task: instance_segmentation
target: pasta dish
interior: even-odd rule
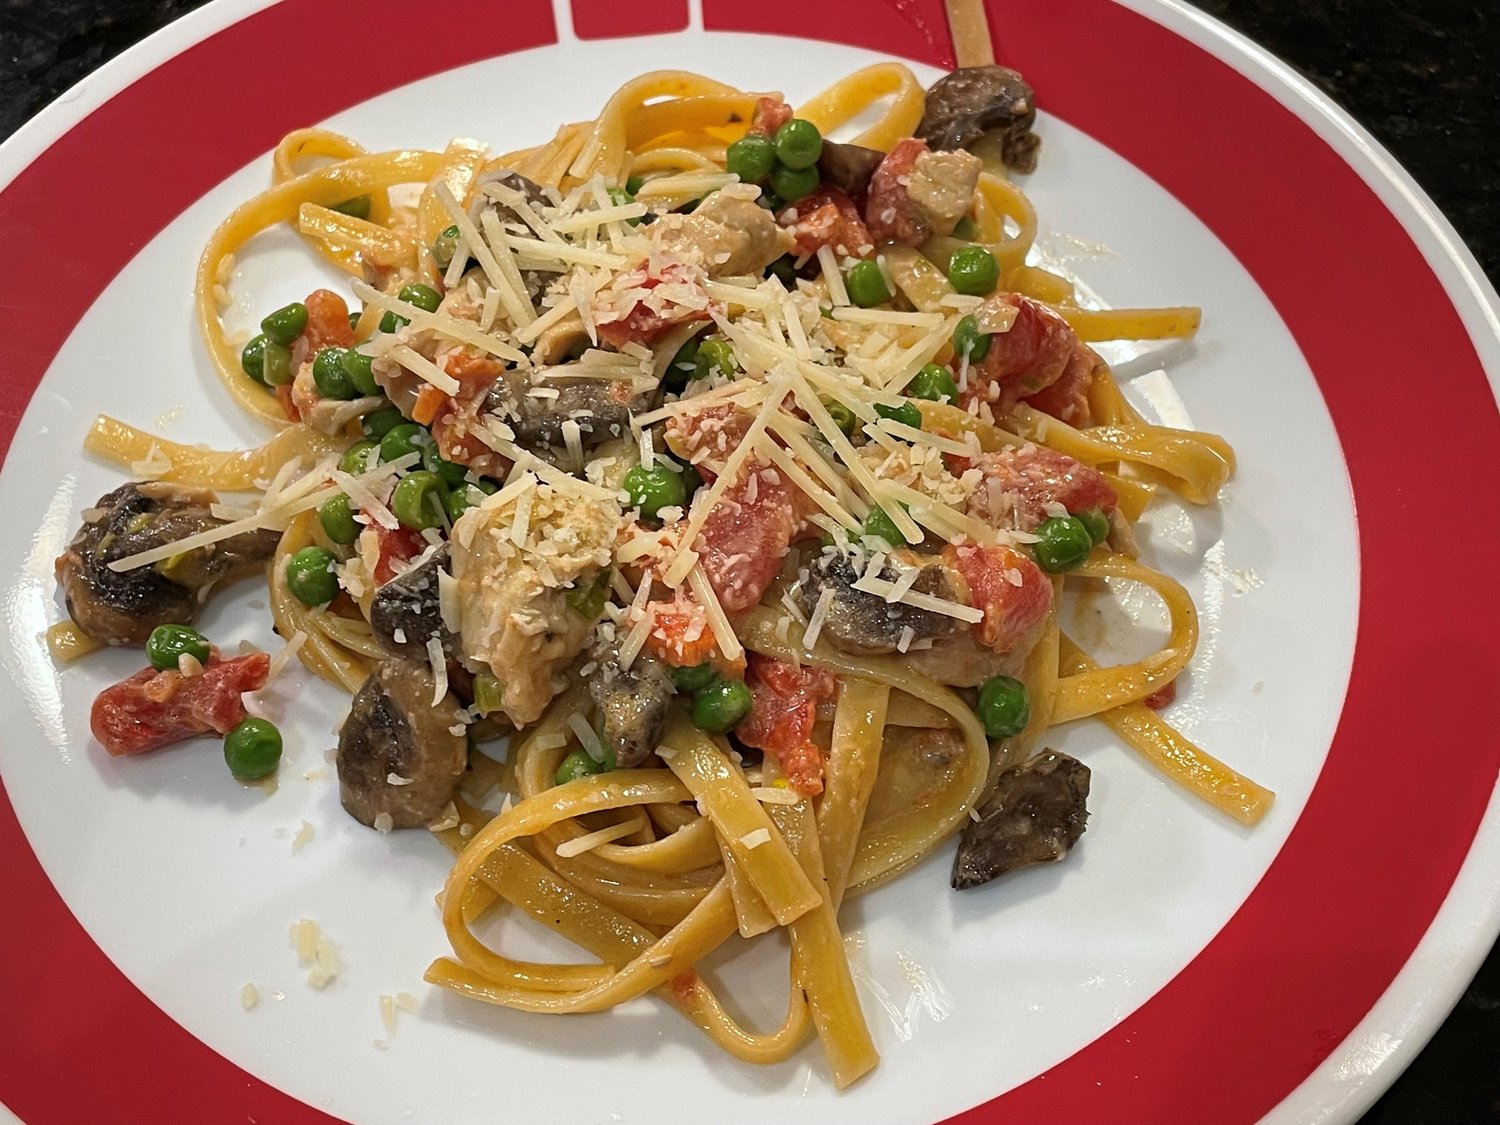
[[[97,697],[91,727],[107,753],[127,756],[213,733],[238,779],[273,775],[282,752],[279,730],[244,701],[294,660],[353,695],[335,758],[343,808],[372,829],[429,828],[456,856],[439,901],[450,954],[432,962],[425,979],[474,999],[537,1013],[595,1012],[653,993],[739,1060],[773,1063],[817,1036],[840,1088],[877,1063],[838,927],[842,901],[896,877],[957,837],[951,884],[960,890],[1066,854],[1086,825],[1089,767],[1046,746],[1052,727],[1093,716],[1160,772],[1246,825],[1262,817],[1273,795],[1193,745],[1160,716],[1197,644],[1197,613],[1184,587],[1142,559],[1133,527],[1159,492],[1211,505],[1235,464],[1223,438],[1149,424],[1129,403],[1090,343],[1191,336],[1198,310],[1089,308],[1068,279],[1033,264],[1037,214],[1014,180],[1038,160],[1034,93],[1019,74],[995,65],[961,68],[924,90],[905,66],[883,62],[850,75],[799,106],[681,71],[651,73],[624,84],[592,121],[563,124],[545,144],[504,154],[465,139],[438,150],[371,151],[326,129],[291,132],[274,151],[271,186],[226,217],[205,247],[196,276],[196,320],[225,393],[269,428],[259,448],[223,452],[172,442],[107,416],[96,419],[85,446],[133,475],[87,510],[56,571],[70,617],[48,634],[59,660],[105,644],[144,645],[149,666]],[[346,279],[339,288],[278,295],[256,334],[232,337],[221,320],[238,255],[260,233],[286,224]],[[1167,609],[1170,635],[1142,660],[1102,667],[1060,627],[1063,594],[1107,583],[1143,586]],[[786,929],[791,949],[786,1019],[769,1032],[743,1027],[694,967],[730,938]],[[192,626],[211,590],[249,572],[266,574],[280,650],[221,649]],[[577,964],[521,962],[483,938],[493,910],[519,910],[581,948]]]

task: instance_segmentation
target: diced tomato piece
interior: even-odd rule
[[[133,755],[169,745],[201,733],[226,734],[248,716],[240,694],[263,687],[269,674],[270,658],[263,652],[208,664],[199,675],[186,676],[175,670],[159,671],[149,667],[99,693],[91,710],[91,731],[111,756]]]
[[[683,460],[691,460],[695,454],[704,450],[722,462],[741,443],[753,421],[753,415],[732,403],[717,403],[690,413],[674,414],[665,423],[665,440],[672,453]]]
[[[430,386],[424,386],[418,393],[412,412],[413,420],[430,426],[439,452],[445,459],[489,475],[502,476],[509,463],[486,444],[474,431],[488,395],[505,369],[493,358],[465,350],[450,352],[439,365],[461,384],[458,394],[451,397]]]
[[[763,96],[758,99],[748,132],[768,136],[772,135],[793,116],[793,109],[779,97]]]
[[[384,584],[396,576],[395,564],[406,562],[420,555],[427,544],[418,532],[405,528],[389,529],[374,523],[370,529],[377,536],[378,554],[374,575],[377,584]]]
[[[354,343],[354,333],[349,321],[349,310],[344,300],[338,294],[326,289],[318,289],[309,294],[304,303],[308,311],[308,319],[302,337],[307,343],[309,356],[314,356],[322,347],[333,346],[349,347]]]
[[[1013,293],[995,295],[989,301],[1011,306],[1017,312],[1007,332],[991,334],[989,349],[983,360],[970,366],[967,389],[961,396],[959,404],[967,408],[974,400],[997,404],[1002,411],[1008,411],[1016,401],[1039,393],[1058,381],[1068,367],[1080,345],[1071,327],[1060,315],[1038,301]]]
[[[888,153],[871,177],[865,209],[865,222],[877,243],[895,242],[910,246],[920,246],[932,233],[925,219],[911,200],[907,187],[918,157],[928,151],[927,143],[915,138],[907,138],[898,142]]]
[[[865,258],[874,253],[874,239],[861,217],[858,208],[846,193],[831,185],[822,185],[782,212],[778,222],[792,233],[796,241],[794,251],[798,256],[815,254],[822,245],[830,245],[838,255]]]
[[[752,698],[751,710],[735,731],[736,737],[741,741],[775,756],[781,768],[796,791],[806,796],[814,796],[822,792],[822,755],[811,737],[819,703],[834,697],[838,683],[831,673],[820,669],[806,668],[752,653],[748,657],[746,679]]]
[[[973,626],[976,639],[996,651],[1009,652],[1029,647],[1052,605],[1053,584],[1029,556],[1008,546],[947,545],[941,550],[944,561],[963,578],[968,587],[967,604],[984,612],[984,619]]]
[[[1147,707],[1154,710],[1162,710],[1175,701],[1176,697],[1176,682],[1175,677],[1140,701]]]
[[[1047,447],[1031,445],[981,455],[972,462],[985,475],[968,499],[967,512],[996,526],[1013,526],[1028,532],[1047,518],[1046,505],[1057,502],[1073,514],[1095,508],[1107,513],[1115,508],[1118,501],[1113,487],[1101,473],[1067,455]]]
[[[671,328],[686,323],[711,319],[707,308],[696,308],[670,301],[657,302],[657,308],[648,300],[636,301],[622,317],[616,312],[600,313],[595,323],[600,338],[618,349],[628,343],[650,344]],[[660,267],[658,276],[651,276],[645,266],[623,275],[612,284],[611,288],[621,294],[635,290],[653,290],[662,285],[687,286],[706,300],[706,291],[703,287],[704,276],[701,270],[678,263],[668,263]]]
[[[646,650],[671,667],[695,667],[716,657],[718,647],[705,610],[684,590],[679,590],[673,602],[656,604],[654,625],[645,642]]]
[[[1074,350],[1060,377],[1050,385],[1023,400],[1033,408],[1076,427],[1085,427],[1091,424],[1091,412],[1088,395],[1094,379],[1094,372],[1100,362],[1093,352],[1079,344]]]
[[[289,421],[296,422],[301,420],[301,413],[294,399],[292,385],[280,385],[274,388],[275,396],[285,415]]]
[[[704,572],[726,613],[735,614],[755,607],[780,568],[809,503],[799,489],[789,483],[779,471],[761,460],[750,458],[736,482],[728,487],[708,516],[696,545]]]

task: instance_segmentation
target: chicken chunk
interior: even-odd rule
[[[502,708],[517,727],[537,720],[560,687],[560,674],[585,645],[595,620],[585,595],[612,560],[612,547],[623,516],[618,502],[611,497],[565,493],[539,483],[508,504],[470,508],[454,526],[451,542],[453,574],[458,584],[460,649],[469,662],[487,665],[503,687]],[[520,517],[520,542],[516,542],[517,504],[529,504],[529,516]]]
[[[778,226],[772,214],[745,195],[722,190],[709,195],[692,214],[668,214],[651,226],[652,235],[662,251],[702,265],[710,276],[757,274],[792,248],[793,242],[790,236]]]

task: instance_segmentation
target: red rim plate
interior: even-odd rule
[[[1048,112],[1104,141],[1170,191],[1225,243],[1271,299],[1305,355],[1331,412],[1347,463],[1358,517],[1362,583],[1355,658],[1343,712],[1319,781],[1282,851],[1238,912],[1183,971],[1123,1022],[1044,1074],[953,1119],[975,1125],[1048,1113],[1071,1122],[1254,1121],[1287,1096],[1352,1029],[1397,975],[1455,881],[1500,772],[1500,744],[1471,708],[1500,671],[1486,614],[1453,612],[1448,582],[1424,580],[1414,529],[1462,526],[1474,558],[1500,552],[1500,524],[1471,520],[1472,483],[1500,479],[1500,416],[1478,355],[1439,279],[1405,229],[1352,168],[1300,118],[1230,65],[1141,15],[1107,1],[991,0],[993,26],[1004,28],[999,61],[1020,68],[1044,95]],[[0,451],[4,451],[53,357],[104,286],[173,218],[231,171],[271,147],[284,131],[446,68],[558,41],[550,4],[454,0],[442,21],[411,20],[407,3],[371,0],[358,21],[339,20],[341,50],[329,53],[312,30],[339,17],[332,0],[286,0],[192,44],[105,102],[47,148],[0,195],[0,222],[10,263],[58,262],[56,284],[37,286],[33,270],[0,270],[0,336],[7,354],[0,394]],[[293,1125],[335,1120],[244,1072],[183,1030],[132,986],[79,926],[48,881],[0,791],[0,894],[12,907],[0,936],[0,989],[25,1026],[0,1056],[0,1098],[31,1123],[267,1120]],[[703,0],[706,29],[790,34],[858,46],[945,67],[953,66],[942,0],[885,0],[879,5]],[[679,29],[687,24],[686,0],[644,0],[627,28],[605,0],[573,0],[573,29],[585,39]],[[1396,427],[1397,414],[1419,384],[1440,387],[1443,426]],[[1408,771],[1414,737],[1426,748],[1463,747],[1464,753],[1423,753],[1423,784],[1402,786],[1399,832],[1390,824],[1391,780]],[[278,82],[253,85],[219,81],[245,57],[277,57]],[[78,223],[95,205],[94,175],[107,167],[113,176],[109,223]],[[76,1065],[99,1080],[60,1082],[59,1067]],[[1421,731],[1409,711],[1392,700],[1420,700]],[[1144,128],[1141,106],[1171,118]],[[384,50],[398,25],[407,49]]]

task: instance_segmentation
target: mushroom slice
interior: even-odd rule
[[[1000,145],[1000,157],[1007,167],[1026,174],[1035,170],[1040,139],[1032,132],[1037,112],[1033,90],[1016,70],[994,65],[958,69],[934,83],[927,93],[925,115],[915,135],[927,142],[933,150],[967,149],[987,133],[995,133]]]
[[[251,531],[144,566],[124,571],[111,570],[108,563],[227,524],[209,511],[218,498],[210,491],[189,489],[163,482],[129,482],[107,494],[85,513],[84,523],[54,566],[71,618],[88,637],[111,644],[142,644],[158,624],[190,624],[215,585],[257,568],[273,555],[279,536],[271,530]]]
[[[342,807],[361,823],[375,827],[382,816],[388,817],[391,828],[420,827],[437,818],[449,801],[467,765],[467,739],[456,699],[448,692],[434,702],[436,683],[428,666],[397,657],[383,662],[356,694],[340,734],[336,760]]]
[[[669,705],[675,689],[664,664],[643,653],[638,655],[629,669],[621,669],[618,659],[618,647],[616,643],[604,652],[595,651],[599,667],[589,686],[591,696],[600,710],[605,745],[614,751],[618,767],[636,767],[646,761],[659,745],[666,721]]]
[[[952,871],[951,884],[956,890],[977,886],[1015,869],[1061,860],[1083,835],[1088,817],[1086,804],[1092,771],[1073,757],[1047,748],[1021,765],[1000,774],[995,791],[979,808],[980,819],[969,824],[963,834]]]
[[[380,586],[371,602],[369,618],[373,636],[389,652],[420,662],[428,659],[427,641],[436,637],[442,644],[444,653],[451,661],[455,655],[455,636],[444,625],[441,614],[439,588],[440,574],[449,574],[451,548],[445,543],[423,562]]]

